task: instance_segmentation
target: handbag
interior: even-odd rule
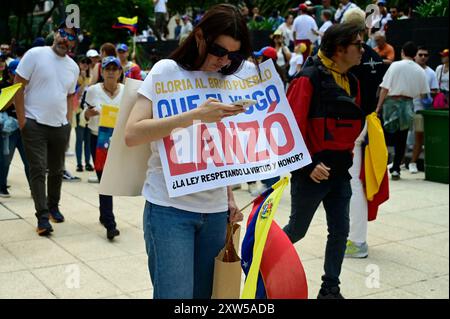
[[[439,109],[448,108],[448,101],[446,96],[443,92],[439,91],[435,96],[433,102],[433,108],[435,109]],[[439,79],[439,89],[440,89],[443,71],[444,71],[444,65],[441,70],[440,76]]]
[[[212,295],[211,299],[240,299],[241,278],[242,274],[241,261],[237,253],[238,249],[240,234],[240,225],[230,223],[227,227],[227,233],[225,246],[219,253],[215,260],[214,274]]]

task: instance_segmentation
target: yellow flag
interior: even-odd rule
[[[289,182],[289,177],[285,177],[272,186],[273,191],[267,198],[261,206],[260,210],[254,214],[258,214],[255,229],[255,237],[253,249],[253,256],[252,263],[250,267],[244,287],[241,299],[254,299],[256,294],[261,261],[270,227],[271,227],[274,215],[277,209],[283,193]]]
[[[22,85],[21,83],[18,83],[2,89],[1,88],[0,99],[0,111],[8,104],[15,95]]]
[[[373,200],[374,195],[378,193],[386,171],[388,158],[388,151],[385,143],[385,139],[381,122],[376,113],[374,112],[366,117],[368,130],[369,142],[365,149],[365,155],[364,159],[365,163],[366,189],[366,197],[369,201]]]
[[[119,110],[118,107],[114,106],[106,105],[102,105],[102,107],[100,117],[99,126],[104,127],[110,128],[114,128],[117,120]]]
[[[136,16],[132,18],[120,17],[118,17],[118,22],[122,24],[129,25],[136,25],[138,22],[138,17]]]

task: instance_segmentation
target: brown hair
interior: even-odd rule
[[[100,53],[101,53],[105,52],[105,56],[117,56],[116,49],[114,45],[114,44],[107,42],[108,43],[104,43],[100,48]]]
[[[180,46],[180,47],[171,54],[170,59],[174,60],[182,67],[187,70],[192,71],[199,70],[205,61],[208,53],[206,52],[199,56],[199,52],[195,35],[198,30],[203,31],[203,37],[206,42],[207,47],[213,44],[216,39],[222,35],[230,36],[241,43],[240,52],[244,59],[240,62],[232,61],[230,65],[222,69],[220,72],[226,75],[236,73],[246,59],[251,56],[252,52],[249,33],[245,19],[237,7],[227,4],[218,4],[209,9],[199,23],[184,42]]]

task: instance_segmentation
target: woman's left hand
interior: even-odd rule
[[[233,199],[228,201],[228,205],[230,213],[229,221],[230,223],[234,223],[241,222],[243,219],[243,215],[240,211],[236,204],[236,203]]]

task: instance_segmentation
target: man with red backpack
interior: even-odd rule
[[[326,249],[323,282],[317,298],[321,299],[344,299],[340,293],[339,278],[344,257],[349,229],[349,204],[352,193],[350,183],[351,176],[348,171],[353,161],[353,150],[355,141],[362,131],[364,123],[364,115],[360,107],[360,92],[358,79],[347,71],[361,62],[363,51],[363,40],[360,35],[361,28],[357,25],[344,23],[330,27],[324,35],[318,55],[307,60],[303,69],[292,83],[288,91],[288,99],[313,161],[310,165],[292,173],[291,186],[291,213],[289,223],[283,229],[294,244],[305,236],[314,215],[320,203],[323,202],[327,217],[328,231],[328,239]]]

